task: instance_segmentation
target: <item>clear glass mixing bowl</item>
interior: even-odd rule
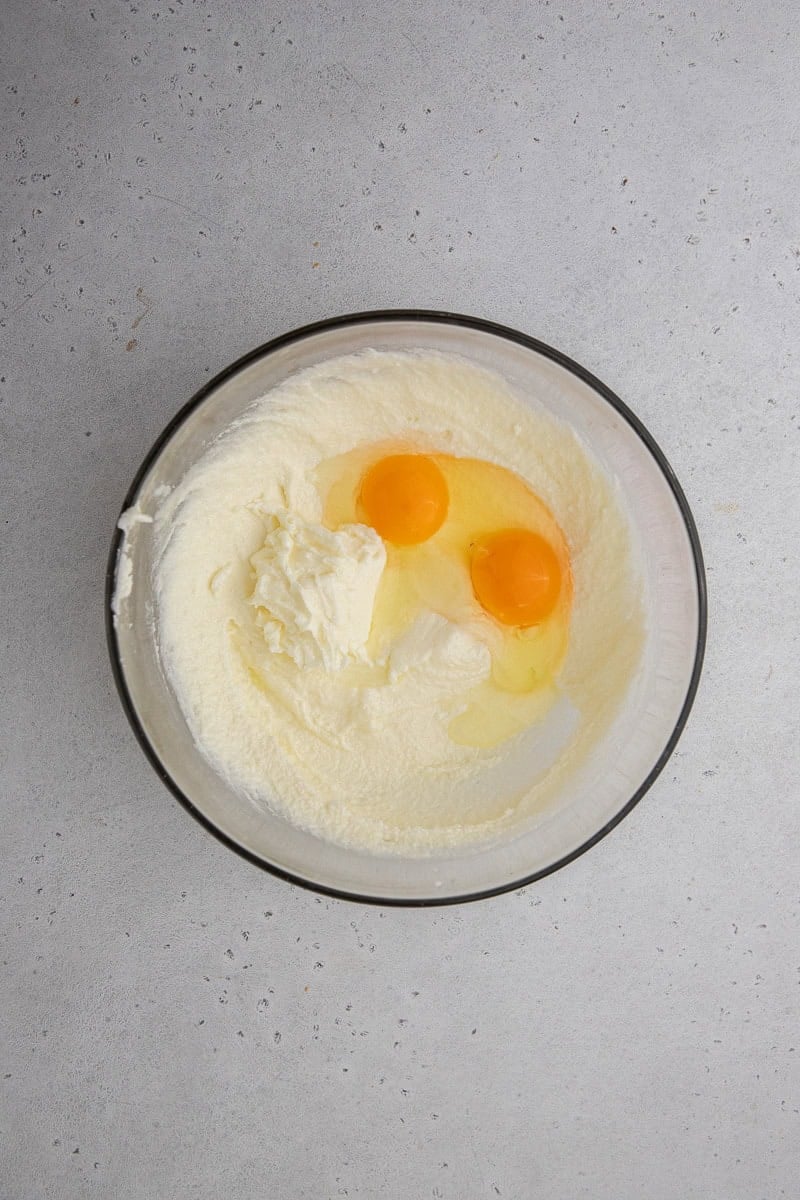
[[[128,544],[134,584],[115,624],[111,609],[122,534],[116,530],[109,559],[106,602],[108,638],[115,678],[130,723],[156,771],[187,809],[228,845],[277,875],[331,894],[383,904],[438,904],[484,897],[525,884],[568,863],[599,840],[625,816],[653,783],[675,746],[689,713],[699,680],[706,630],[705,582],[699,538],[686,499],[666,459],[640,421],[608,388],[564,355],[524,335],[492,323],[453,314],[419,311],[389,311],[352,315],[312,325],[273,340],[239,360],[202,388],[170,422],[142,464],[123,505],[153,511],[161,487],[173,487],[213,440],[254,401],[290,375],[322,360],[368,348],[384,350],[427,349],[457,354],[502,374],[521,396],[530,395],[574,429],[617,482],[643,552],[648,631],[643,673],[606,734],[554,803],[535,820],[498,844],[417,857],[372,855],[326,842],[270,812],[259,813],[216,774],[197,748],[160,665],[153,630],[151,539],[131,531]]]

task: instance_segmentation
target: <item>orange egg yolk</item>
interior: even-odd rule
[[[539,624],[549,616],[557,604],[561,590],[562,572],[558,557],[549,542],[536,533],[521,529],[507,529],[487,534],[471,546],[470,574],[474,593],[482,607],[504,625],[524,628]]]
[[[432,459],[422,454],[396,454],[380,459],[367,470],[361,482],[360,500],[367,522],[385,540],[396,545],[414,545],[428,540],[442,525],[447,515],[449,500],[448,488],[443,473]]]

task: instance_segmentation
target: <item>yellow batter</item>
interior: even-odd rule
[[[368,352],[322,363],[291,378],[264,398],[220,438],[152,514],[156,553],[157,634],[162,661],[199,748],[237,789],[323,837],[371,851],[423,850],[465,844],[503,833],[546,801],[557,779],[579,762],[609,723],[637,669],[643,638],[642,605],[627,521],[611,483],[570,429],[515,396],[500,376],[456,358],[437,354]],[[567,539],[574,591],[569,624],[540,637],[535,664],[552,672],[546,684],[526,693],[498,684],[498,627],[469,601],[436,604],[430,583],[431,608],[416,608],[407,623],[386,620],[387,545],[343,505],[337,485],[369,447],[400,443],[454,459],[482,460],[512,470],[540,497]],[[428,565],[445,562],[430,540]]]

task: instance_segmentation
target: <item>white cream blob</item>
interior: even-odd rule
[[[269,650],[276,654],[285,654],[301,669],[320,667],[327,671],[338,671],[353,662],[368,662],[366,647],[370,632],[376,593],[386,560],[385,546],[375,531],[363,525],[352,524],[334,532],[289,512],[281,511],[273,515],[275,526],[267,535],[262,548],[249,558],[255,577],[250,603]]]

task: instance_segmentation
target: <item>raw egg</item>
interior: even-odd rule
[[[561,570],[557,555],[550,543],[539,534],[528,529],[504,529],[479,538],[471,547],[471,578],[474,592],[482,607],[505,625],[526,628],[539,624],[549,616],[557,603],[561,590]]]
[[[526,728],[549,707],[555,695],[554,681],[567,649],[573,586],[568,547],[559,525],[542,499],[513,471],[479,459],[458,457],[407,444],[386,443],[359,447],[318,467],[317,482],[323,501],[323,521],[331,530],[355,521],[371,525],[384,538],[388,558],[376,599],[369,649],[377,661],[422,612],[434,612],[463,627],[489,647],[492,664],[491,678],[462,698],[453,713],[448,732],[459,743],[483,747],[494,746]]]
[[[431,457],[421,454],[394,454],[378,459],[363,475],[359,499],[368,523],[385,540],[396,545],[414,545],[428,540],[442,525],[447,514],[449,497],[446,481],[439,467]]]

